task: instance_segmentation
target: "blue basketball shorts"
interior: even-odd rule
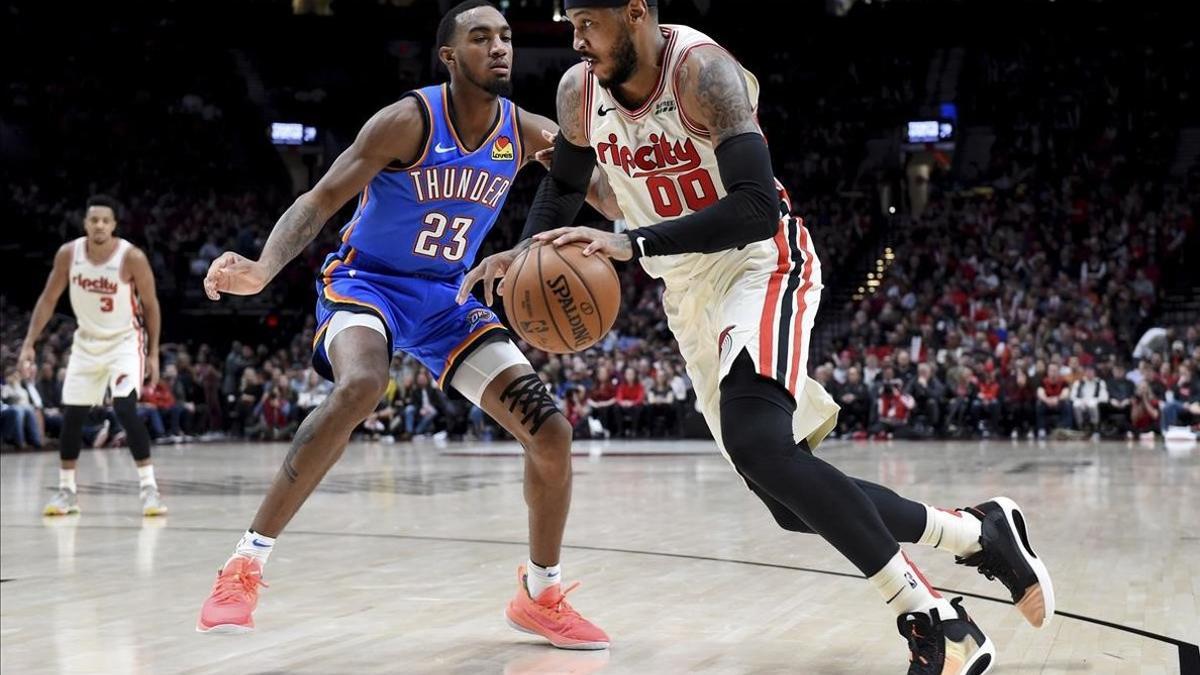
[[[393,353],[402,352],[409,354],[426,367],[443,389],[450,382],[458,365],[478,347],[494,339],[512,339],[495,313],[471,295],[461,306],[455,301],[461,279],[405,275],[389,269],[347,246],[327,257],[316,282],[317,299],[316,310],[317,331],[314,338],[313,363],[315,370],[327,379],[333,380],[333,373],[323,337],[333,315],[340,311],[374,314],[380,318],[387,330]]]

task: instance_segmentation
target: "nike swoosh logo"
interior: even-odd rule
[[[612,107],[606,108],[601,104],[596,112],[600,116],[605,116],[609,112],[613,111],[617,109],[616,107]]]
[[[272,545],[257,539],[253,539],[252,544],[257,547],[271,547]]]
[[[453,151],[456,147],[443,147],[439,142],[435,147],[435,152],[440,153],[444,153]]]

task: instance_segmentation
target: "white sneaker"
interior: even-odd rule
[[[168,509],[161,499],[156,485],[148,485],[140,489],[140,495],[143,507],[143,516],[156,516],[165,515],[168,511]]]
[[[57,493],[43,509],[43,515],[50,516],[59,516],[79,513],[78,498],[76,492],[64,487],[60,487]]]

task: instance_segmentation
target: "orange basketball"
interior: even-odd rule
[[[599,254],[584,257],[582,244],[571,244],[560,247],[545,245],[534,246],[519,255],[506,273],[505,280],[504,308],[511,327],[523,339],[536,348],[553,353],[572,353],[586,349],[601,340],[613,326],[620,304],[620,284],[614,268],[606,256]]]

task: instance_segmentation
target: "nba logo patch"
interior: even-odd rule
[[[513,160],[515,156],[514,147],[510,139],[505,136],[500,136],[493,145],[490,158],[494,161],[509,161]]]
[[[473,332],[482,323],[490,323],[496,321],[496,316],[492,311],[480,308],[471,311],[467,316],[468,332]]]

